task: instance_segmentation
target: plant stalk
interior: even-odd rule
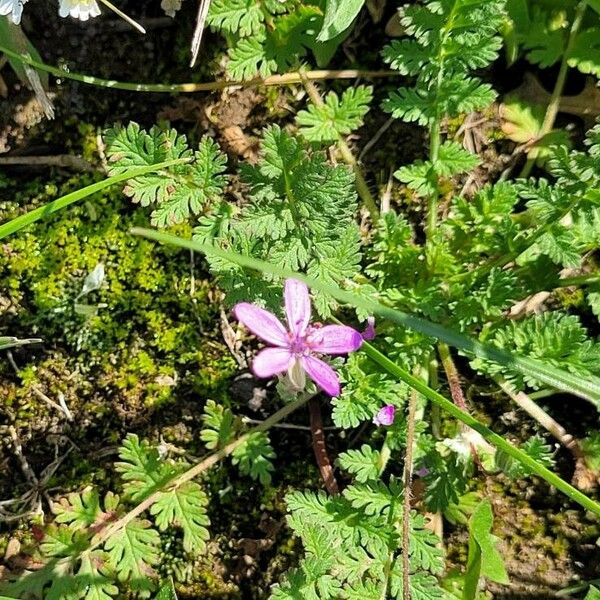
[[[25,54],[20,54],[0,45],[0,52],[13,59],[28,65],[34,68],[51,74],[60,79],[69,79],[100,87],[139,92],[162,93],[191,93],[220,90],[232,87],[247,87],[289,85],[302,83],[304,77],[309,80],[347,79],[397,77],[398,73],[392,70],[364,71],[351,69],[341,70],[319,70],[307,71],[302,74],[294,72],[264,77],[257,77],[243,81],[215,81],[195,83],[161,84],[126,82],[115,80],[109,80],[66,70],[36,60]]]
[[[412,494],[413,460],[415,437],[415,429],[417,398],[417,391],[412,388],[409,398],[407,420],[406,450],[403,474],[403,483],[404,487],[402,525],[402,557],[403,587],[403,600],[410,600],[410,517]]]
[[[253,434],[267,430],[301,407],[309,400],[311,396],[301,396],[300,398],[286,405],[255,427],[251,429],[216,452],[210,455],[183,473],[176,477],[163,489],[153,493],[118,520],[96,534],[85,552],[90,552],[100,546],[108,539],[153,505],[161,496],[165,492],[175,490],[185,483],[193,479],[219,462],[248,440]]]
[[[444,343],[438,343],[438,351],[448,382],[452,399],[456,405],[464,411],[468,412],[467,404],[461,386],[459,374],[451,355],[448,345]]]
[[[331,495],[339,495],[339,487],[335,477],[334,472],[328,453],[323,427],[321,411],[320,405],[318,399],[313,397],[309,400],[308,405],[310,417],[310,424],[312,439],[312,443],[316,461],[327,491]]]
[[[572,53],[578,32],[580,28],[587,5],[587,0],[581,0],[576,7],[575,15],[570,30],[566,48],[563,55],[554,88],[548,104],[542,125],[537,137],[540,140],[552,131],[559,109],[561,97],[563,94],[569,67],[568,62]],[[529,175],[539,155],[539,147],[535,147],[529,152],[527,160],[520,173],[519,177],[525,178]]]

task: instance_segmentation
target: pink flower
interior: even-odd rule
[[[374,339],[376,335],[375,326],[375,317],[371,316],[367,318],[367,325],[362,334],[363,340],[370,341]]]
[[[373,419],[373,423],[378,426],[389,426],[393,424],[395,417],[395,405],[386,405],[379,410],[377,414]]]
[[[255,335],[273,346],[260,351],[253,361],[252,370],[257,377],[266,378],[287,372],[291,382],[298,389],[304,389],[306,372],[321,389],[331,396],[337,396],[340,392],[339,378],[334,370],[327,364],[315,356],[319,354],[342,355],[356,350],[361,346],[363,339],[360,333],[350,327],[341,325],[329,325],[318,327],[310,326],[311,306],[307,285],[297,280],[287,279],[285,285],[284,297],[288,331],[275,315],[252,304],[239,302],[234,308],[235,317]]]

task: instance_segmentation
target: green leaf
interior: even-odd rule
[[[72,204],[90,196],[114,184],[146,175],[188,161],[185,157],[138,168],[127,169],[117,175],[113,176],[70,193],[0,225],[0,240],[43,218],[47,217],[63,209]]]
[[[206,21],[208,25],[242,37],[250,36],[259,33],[263,28],[264,15],[259,4],[254,0],[212,0],[210,6]]]
[[[593,586],[590,586],[590,588],[588,591],[584,600],[600,600],[600,590]]]
[[[94,524],[103,513],[100,506],[98,490],[89,486],[80,493],[73,493],[52,504],[52,511],[55,515],[55,522],[60,523],[69,523],[75,529],[83,529],[89,527]]]
[[[254,479],[258,480],[264,485],[268,485],[271,481],[271,474],[274,470],[274,466],[272,460],[276,456],[266,432],[256,432],[251,434],[245,442],[237,447],[232,454],[232,461],[234,465],[238,465],[240,470],[244,474],[249,475]]]
[[[7,17],[0,17],[0,44],[19,54],[25,54],[37,61],[41,62],[41,56],[35,47],[26,36],[21,27],[12,23]],[[30,85],[30,80],[27,74],[27,70],[26,63],[19,61],[7,54],[10,65],[17,75],[22,83],[26,85]],[[48,86],[48,74],[42,72],[40,74],[41,82],[46,90]]]
[[[178,600],[178,599],[172,578],[161,586],[154,600]]]
[[[338,456],[338,460],[339,466],[355,476],[356,480],[360,483],[365,483],[371,480],[376,480],[379,476],[381,465],[381,456],[379,452],[367,444],[363,444],[359,450],[350,449]]]
[[[257,35],[250,38],[241,39],[237,44],[228,51],[230,60],[227,66],[227,71],[231,79],[236,80],[246,80],[258,75],[262,77],[266,77],[272,74],[277,68],[277,62],[273,59],[269,59],[266,54],[264,46],[265,42],[265,35]]]
[[[150,527],[150,522],[139,519],[135,519],[110,536],[105,543],[105,548],[108,553],[108,561],[112,569],[114,569],[120,581],[127,581],[130,588],[146,598],[155,588],[155,573],[151,566],[157,564],[159,559],[158,550],[160,539],[158,532]]]
[[[326,0],[326,5],[324,19],[322,28],[317,37],[317,40],[323,42],[330,40],[345,31],[352,23],[359,13],[365,1],[366,0]]]
[[[219,199],[228,179],[222,174],[225,169],[226,157],[220,151],[216,143],[206,136],[201,140],[198,150],[193,152],[188,147],[186,137],[171,129],[164,131],[155,126],[148,133],[135,123],[130,123],[126,128],[118,127],[108,130],[105,135],[109,162],[109,174],[116,175],[133,166],[150,165],[172,159],[185,159],[188,164],[177,165],[168,170],[131,179],[127,183],[124,189],[124,193],[143,206],[157,205],[152,215],[152,224],[162,227],[182,222],[192,214],[198,214],[209,205]]]
[[[134,502],[140,502],[154,492],[164,487],[177,474],[178,470],[174,465],[162,461],[157,449],[151,446],[146,440],[140,441],[136,434],[128,434],[119,450],[120,462],[115,462],[115,470],[120,474],[124,481],[124,489]]]
[[[80,568],[76,576],[78,584],[81,589],[85,590],[84,600],[110,600],[118,594],[119,590],[103,572],[104,568],[105,557],[104,553],[95,552],[91,553],[86,553],[82,555]]]
[[[326,97],[323,106],[309,105],[308,109],[297,112],[296,120],[300,128],[300,133],[310,142],[333,142],[357,129],[362,125],[364,116],[369,110],[368,106],[372,99],[372,88],[367,86],[359,86],[346,89],[340,99],[335,92],[329,92]]]
[[[204,425],[200,433],[200,437],[209,450],[221,449],[229,443],[233,438],[235,434],[235,425],[233,413],[228,409],[212,400],[208,400],[204,408],[204,413],[201,417]]]
[[[469,521],[469,551],[463,591],[463,600],[476,600],[477,592],[480,577],[484,577],[497,583],[508,585],[509,581],[501,554],[496,547],[496,538],[491,533],[493,522],[493,515],[491,503],[485,500],[478,505]]]
[[[165,531],[170,526],[180,526],[183,532],[183,545],[186,552],[202,552],[206,547],[206,542],[209,538],[209,533],[206,527],[210,523],[206,514],[207,496],[196,482],[187,482],[182,485],[166,492],[161,492],[157,500],[150,509],[151,514],[155,516],[156,524],[161,531]]]
[[[575,39],[569,55],[568,62],[569,66],[576,68],[582,73],[587,74],[592,74],[596,77],[600,77],[600,27],[593,27],[578,33]]]

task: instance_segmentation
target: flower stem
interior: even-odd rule
[[[566,47],[562,59],[554,88],[547,107],[543,122],[537,137],[540,140],[548,134],[553,128],[559,108],[561,97],[563,94],[569,67],[568,62],[572,53],[578,32],[582,22],[585,11],[587,7],[587,0],[581,0],[577,5],[574,18],[571,27]],[[527,177],[530,173],[539,155],[539,147],[534,147],[529,153],[527,160],[518,177]]]
[[[468,412],[468,408],[466,402],[461,386],[459,374],[451,355],[449,346],[441,341],[438,345],[438,351],[448,382],[452,399],[456,405],[464,411]]]
[[[410,600],[410,561],[409,557],[410,543],[410,515],[412,495],[413,457],[415,438],[415,418],[418,392],[412,388],[409,398],[407,420],[406,450],[403,473],[404,494],[403,499],[402,530],[402,558],[403,588],[403,600]]]
[[[308,405],[310,417],[310,423],[312,438],[312,444],[316,460],[327,491],[330,495],[335,495],[339,494],[339,488],[328,453],[323,428],[321,410],[319,401],[314,397],[309,400]]]

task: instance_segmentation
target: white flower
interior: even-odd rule
[[[7,16],[11,16],[12,22],[19,25],[21,18],[24,4],[29,0],[0,0],[0,15]]]
[[[161,0],[161,7],[166,14],[168,16],[172,18],[175,17],[176,12],[180,10],[182,4],[182,0]]]
[[[96,0],[60,0],[59,13],[61,17],[71,16],[82,21],[86,21],[91,17],[95,17],[100,15],[100,10]]]

